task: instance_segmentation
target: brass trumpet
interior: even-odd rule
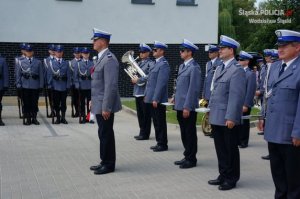
[[[205,136],[210,136],[211,134],[211,126],[209,122],[209,114],[208,112],[204,114],[202,118],[202,122],[201,125],[202,131]],[[208,101],[204,99],[200,99],[199,102],[199,107],[203,108],[207,108],[208,106]]]

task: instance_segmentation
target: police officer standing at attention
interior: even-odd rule
[[[254,105],[254,98],[256,90],[256,74],[248,67],[250,60],[254,57],[248,53],[242,50],[239,54],[239,64],[244,68],[246,75],[246,93],[244,102],[242,110],[243,110],[243,116],[247,116],[251,114],[251,109]],[[247,148],[248,146],[250,130],[250,119],[243,119],[239,129],[239,147],[242,148]]]
[[[64,49],[62,45],[57,45],[55,48],[55,58],[52,62],[51,60],[50,63],[49,68],[47,72],[48,74],[48,88],[51,88],[53,93],[54,110],[55,110],[56,121],[53,123],[58,124],[62,123],[64,124],[68,124],[68,123],[65,118],[66,108],[67,110],[66,102],[67,94],[70,87],[71,76],[68,62],[63,59],[63,53]]]
[[[219,57],[219,49],[217,46],[213,45],[209,45],[209,50],[208,48],[209,55],[208,53],[210,61],[207,62],[206,67],[206,71],[204,83],[203,88],[203,98],[209,102],[210,97],[211,93],[211,85],[214,73],[217,67],[217,66],[222,65],[222,61]]]
[[[207,181],[211,185],[219,185],[219,190],[229,190],[235,187],[240,177],[240,162],[238,144],[239,140],[238,129],[238,125],[240,125],[242,114],[242,110],[245,96],[246,80],[245,72],[235,59],[236,49],[241,45],[236,41],[229,37],[221,35],[220,40],[220,57],[224,64],[218,67],[214,75],[211,95],[209,105],[210,110],[209,119],[214,135],[214,141],[218,160],[219,174],[217,179]]]
[[[145,77],[142,77],[134,79],[131,80],[134,85],[134,89],[133,94],[135,96],[135,100],[136,104],[138,121],[140,129],[139,135],[133,137],[137,140],[148,140],[151,132],[151,104],[147,103],[144,102],[145,90],[148,76]],[[153,67],[154,63],[150,58],[150,53],[152,49],[146,44],[142,43],[139,48],[139,57],[141,60],[138,64],[145,74],[148,75],[150,67]]]
[[[121,110],[121,103],[118,88],[119,64],[117,59],[114,54],[110,52],[108,48],[111,36],[111,34],[94,28],[93,31],[94,33],[92,38],[93,42],[93,46],[94,50],[98,51],[98,59],[95,65],[95,69],[92,75],[92,89],[91,112],[96,115],[98,126],[98,135],[100,142],[100,164],[90,167],[90,169],[94,171],[94,174],[99,175],[114,172],[115,168],[116,157],[115,142],[113,126],[114,122],[114,113]]]
[[[3,57],[0,56],[0,126],[4,126],[5,125],[3,121],[2,120],[2,99],[5,91],[8,89],[9,83],[8,67],[6,61]]]
[[[168,83],[170,71],[170,67],[165,57],[164,58],[165,51],[168,47],[167,45],[158,41],[154,41],[153,54],[155,58],[155,62],[154,66],[150,68],[150,71],[148,76],[148,80],[145,93],[145,100],[144,98],[145,103],[152,104],[151,113],[155,130],[155,134],[157,145],[150,147],[154,152],[168,151],[167,129],[166,118],[166,106],[160,104],[168,101]]]
[[[197,112],[194,110],[199,107],[199,100],[201,85],[201,70],[199,65],[193,58],[195,51],[199,49],[196,45],[186,39],[182,42],[180,53],[181,58],[185,62],[179,66],[179,70],[176,82],[176,89],[174,101],[175,105],[174,109],[177,111],[177,119],[179,123],[180,127],[181,137],[184,148],[184,157],[182,160],[173,162],[175,165],[179,165],[180,168],[183,169],[195,167],[197,162],[196,156],[197,150],[197,132],[196,128]]]
[[[74,47],[73,50],[74,59],[73,59],[70,61],[69,62],[70,71],[71,75],[71,99],[72,101],[71,106],[73,106],[72,108],[72,112],[75,108],[75,113],[73,112],[71,116],[74,117],[78,117],[79,115],[79,109],[78,111],[79,105],[79,96],[78,89],[75,88],[75,78],[76,78],[75,74],[75,70],[79,69],[78,68],[79,63],[81,60],[81,49],[78,47]]]
[[[34,54],[33,49],[33,45],[27,44],[25,49],[26,51],[25,53],[26,57],[20,63],[17,72],[16,76],[17,80],[17,88],[22,88],[22,97],[24,105],[24,115],[23,117],[27,118],[23,125],[29,125],[33,124],[37,125],[41,124],[37,120],[37,119],[39,92],[44,86],[44,69],[42,63],[37,59],[33,57]]]
[[[279,57],[282,61],[275,62],[270,69],[269,74],[266,79],[266,91],[267,103],[266,110],[262,110],[266,117],[265,122],[262,117],[259,121],[259,127],[261,131],[264,127],[264,135],[265,139],[268,143],[270,158],[271,171],[276,190],[275,191],[275,199],[283,198],[296,199],[300,198],[300,174],[299,170],[300,166],[300,86],[300,32],[289,30],[276,30]]]
[[[44,58],[44,80],[45,88],[45,92],[47,92],[47,94],[49,102],[51,112],[50,113],[47,117],[51,117],[54,116],[53,106],[53,102],[52,95],[53,97],[52,90],[48,88],[47,87],[47,81],[48,83],[47,76],[47,72],[50,64],[50,60],[52,60],[53,61],[55,57],[55,46],[54,44],[50,44],[49,46],[48,44],[48,50],[49,56],[46,58]]]
[[[79,108],[80,114],[80,119],[82,119],[78,122],[82,124],[86,123],[86,115],[89,111],[89,107],[88,106],[91,99],[91,69],[94,65],[92,61],[90,59],[89,61],[90,50],[86,47],[85,47],[81,49],[82,60],[79,62],[77,62],[77,66],[74,69],[74,81],[75,87],[77,90],[79,94],[79,102],[80,110]]]

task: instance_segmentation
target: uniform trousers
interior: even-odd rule
[[[196,126],[197,114],[195,111],[191,111],[189,117],[187,118],[183,118],[183,111],[177,111],[177,119],[179,123],[181,135],[181,138],[184,148],[185,149],[183,154],[186,160],[196,163],[197,161],[196,157],[197,149],[197,133]]]
[[[81,116],[85,116],[90,110],[89,109],[89,103],[91,100],[91,90],[89,89],[85,90],[81,89],[82,90],[76,91],[80,93],[80,112]]]
[[[248,145],[249,141],[250,129],[250,119],[244,119],[243,118],[242,123],[239,127],[240,127],[239,130],[239,144],[241,144]],[[250,115],[251,111],[251,108],[247,108],[249,109],[245,112],[243,112],[243,116]]]
[[[288,144],[280,144],[268,142],[268,146],[269,152],[272,177],[276,188],[275,193],[275,199],[300,199],[300,170],[299,172],[300,166],[300,147],[296,147],[292,145]]]
[[[154,108],[151,103],[151,115],[153,119],[154,129],[155,127],[155,133],[157,144],[157,145],[162,146],[167,146],[168,141],[167,138],[167,134],[166,115],[166,106],[159,104],[158,103],[157,108]]]
[[[114,122],[114,113],[111,113],[109,119],[105,121],[101,114],[96,114],[96,116],[98,127],[98,137],[100,141],[100,156],[101,164],[106,166],[110,169],[115,169],[116,156],[115,141],[113,126]]]
[[[62,91],[52,90],[53,94],[54,109],[57,115],[59,115],[61,110],[61,113],[65,113],[67,108],[66,105],[67,91]]]
[[[140,130],[139,135],[145,137],[145,138],[149,138],[151,131],[151,104],[147,103],[144,102],[144,97],[142,96],[140,97],[135,97],[136,106],[138,121]]]
[[[24,116],[27,117],[35,117],[38,111],[38,107],[39,93],[39,89],[29,89],[23,88],[22,91],[22,96],[23,102],[24,108],[23,106],[24,112]]]
[[[212,125],[212,129],[214,133],[214,141],[218,162],[219,174],[218,179],[222,181],[224,181],[231,185],[235,185],[239,179],[240,177],[240,161],[239,150],[238,146],[239,138],[238,130],[239,126],[235,126],[231,129],[227,128],[226,126]]]

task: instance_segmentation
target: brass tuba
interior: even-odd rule
[[[203,115],[202,120],[201,127],[204,135],[206,136],[210,136],[211,134],[211,126],[209,122],[209,114],[208,112]],[[204,99],[200,99],[199,102],[199,106],[203,108],[207,108],[208,106],[208,101]]]
[[[134,51],[127,51],[122,57],[122,63],[126,63],[128,66],[124,70],[128,75],[131,79],[138,78],[139,76],[141,77],[145,77],[146,75],[143,71],[139,66],[136,61],[139,57],[138,56],[135,60],[133,56],[134,55]]]

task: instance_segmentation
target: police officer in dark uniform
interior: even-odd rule
[[[67,110],[66,101],[68,90],[70,87],[71,77],[68,62],[63,59],[63,53],[64,49],[62,45],[57,45],[55,48],[55,58],[52,62],[51,60],[50,63],[49,68],[47,72],[48,73],[47,77],[48,81],[48,88],[51,88],[53,92],[53,96],[54,108],[56,117],[56,121],[53,123],[58,124],[62,123],[64,124],[68,124],[68,123],[65,118],[66,110]]]
[[[243,116],[247,116],[251,114],[251,109],[254,105],[254,98],[256,90],[256,74],[248,67],[250,60],[254,57],[245,51],[241,51],[239,54],[239,64],[244,68],[246,75],[246,93],[244,102],[243,107]],[[246,148],[248,147],[250,131],[250,119],[243,119],[239,129],[239,141],[240,139],[239,147],[242,148]]]
[[[77,63],[77,68],[75,65],[74,72],[74,81],[75,87],[78,91],[79,95],[79,104],[80,108],[79,109],[80,119],[79,123],[83,124],[87,122],[86,119],[86,114],[90,111],[88,106],[91,99],[91,69],[94,65],[92,61],[89,59],[90,51],[87,47],[85,47],[81,49],[82,60],[78,62]]]
[[[148,80],[145,93],[145,103],[151,104],[151,113],[155,130],[155,135],[157,144],[149,148],[155,152],[160,152],[168,150],[168,146],[166,116],[166,107],[162,103],[168,102],[168,83],[170,72],[170,67],[167,60],[164,56],[165,52],[168,47],[167,45],[158,41],[154,41],[153,55],[155,58],[155,64],[150,69]]]
[[[140,53],[139,57],[141,60],[138,64],[139,66],[143,71],[146,75],[146,77],[135,78],[131,80],[134,85],[134,89],[133,94],[135,96],[135,100],[136,104],[138,121],[140,129],[139,135],[133,137],[137,140],[148,140],[151,132],[151,106],[149,103],[145,103],[144,101],[145,91],[147,80],[147,76],[149,72],[150,67],[153,67],[154,63],[150,58],[150,53],[152,49],[146,44],[142,43],[139,50]]]
[[[92,30],[94,33],[92,38],[93,40],[93,47],[98,53],[98,59],[95,64],[95,69],[92,76],[92,91],[91,112],[96,115],[97,122],[98,126],[98,135],[100,142],[100,164],[90,167],[90,170],[93,170],[95,175],[100,175],[110,173],[115,171],[116,157],[116,152],[114,132],[113,127],[114,121],[114,117],[115,113],[121,110],[121,103],[118,88],[119,64],[117,59],[114,54],[109,51],[109,45],[111,34],[97,29]]]
[[[180,51],[181,59],[183,59],[184,63],[180,65],[178,75],[176,82],[176,89],[174,101],[175,105],[174,108],[177,112],[177,119],[180,125],[181,139],[185,150],[183,154],[184,158],[179,161],[175,161],[174,165],[179,165],[179,168],[184,169],[195,167],[197,162],[196,154],[197,152],[197,132],[196,128],[197,112],[194,110],[199,107],[199,101],[201,85],[201,70],[199,64],[194,60],[193,55],[199,48],[191,42],[184,38]]]
[[[16,57],[15,58],[15,66],[14,70],[15,86],[17,87],[17,80],[16,76],[18,68],[19,68],[20,62],[22,60],[26,57],[25,53],[26,51],[25,49],[27,44],[25,43],[21,43],[20,46],[21,55]],[[24,116],[22,115],[24,111],[23,109],[22,92],[21,88],[17,88],[17,95],[18,101],[19,115],[20,119]]]
[[[268,144],[272,177],[275,187],[275,199],[281,199],[285,198],[290,199],[296,199],[300,198],[300,174],[299,170],[300,166],[300,85],[300,32],[289,30],[277,30],[275,32],[277,36],[277,41],[279,57],[279,61],[273,63],[269,69],[268,74],[266,77],[266,85],[265,89],[266,97],[266,109],[262,109],[262,113],[266,119],[260,117],[258,128],[265,131],[264,137]]]
[[[214,134],[214,140],[218,161],[219,176],[216,179],[207,181],[211,185],[219,185],[218,190],[229,190],[235,187],[240,177],[240,161],[238,144],[239,140],[238,128],[241,122],[242,114],[242,109],[244,101],[246,84],[246,79],[245,72],[235,59],[236,49],[241,45],[236,41],[228,36],[221,35],[219,49],[220,47],[220,57],[223,61],[223,65],[219,66],[215,72],[212,84],[212,91],[209,104],[210,111],[209,116],[209,121],[212,126]]]
[[[43,88],[44,84],[44,69],[42,63],[37,59],[33,57],[34,53],[33,50],[33,46],[27,43],[25,50],[27,51],[25,52],[26,58],[20,61],[16,76],[17,80],[17,88],[22,89],[22,97],[24,105],[24,116],[26,120],[23,125],[30,125],[32,124],[39,125],[39,122],[37,121],[38,103],[39,95],[39,91]]]
[[[51,117],[55,114],[53,110],[53,102],[52,95],[53,97],[52,90],[49,88],[47,88],[47,81],[48,83],[47,77],[47,73],[50,63],[50,59],[52,62],[55,58],[55,53],[54,48],[55,50],[55,46],[54,44],[50,44],[49,46],[48,44],[48,50],[49,56],[46,58],[44,58],[44,77],[45,91],[48,98],[50,109],[51,110],[49,115],[47,115],[47,117]],[[48,113],[48,110],[47,111]]]
[[[71,102],[72,110],[73,111],[75,108],[75,113],[72,112],[72,118],[73,117],[78,117],[79,115],[79,110],[78,112],[79,104],[79,96],[78,89],[75,88],[75,84],[74,82],[76,77],[75,76],[75,71],[78,67],[78,65],[81,60],[81,48],[77,47],[76,46],[73,50],[74,60],[73,58],[70,62],[69,60],[69,64],[71,75],[71,96],[72,104]]]
[[[2,99],[5,91],[8,89],[9,83],[8,67],[6,61],[3,57],[0,56],[0,126],[4,126],[5,125],[3,121],[2,120]]]

